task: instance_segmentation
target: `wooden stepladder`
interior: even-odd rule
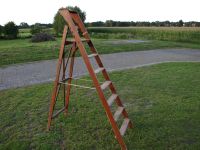
[[[73,71],[75,55],[76,51],[79,50],[85,64],[93,82],[95,88],[103,106],[107,115],[109,121],[111,125],[116,138],[120,145],[123,150],[127,149],[126,145],[124,142],[123,137],[128,127],[132,128],[132,124],[124,107],[119,97],[116,92],[115,88],[109,77],[107,72],[102,63],[100,57],[95,48],[85,27],[80,17],[77,12],[71,11],[65,8],[58,10],[63,17],[67,24],[64,29],[61,46],[60,49],[59,58],[57,66],[56,78],[54,83],[54,87],[50,104],[49,115],[48,120],[48,124],[47,128],[50,129],[52,119],[62,112],[64,111],[67,112],[69,103],[70,94],[70,90],[72,85],[71,83],[73,79]],[[64,85],[64,108],[54,114],[53,112],[57,97],[61,84]],[[93,58],[97,61],[98,69],[94,70],[89,58]],[[97,78],[97,74],[101,72],[105,79],[105,81],[102,85]],[[65,46],[72,45],[69,53],[68,58],[65,58]],[[111,96],[107,99],[104,93],[105,88],[109,88],[111,92]],[[114,115],[110,108],[115,101],[118,107]],[[121,115],[124,119],[123,120],[122,126],[118,129],[117,121]],[[70,31],[74,40],[71,41],[67,40],[67,35],[68,31]],[[83,43],[83,42],[87,43],[91,52],[89,56]],[[69,62],[69,77],[66,79],[65,74],[68,62]]]

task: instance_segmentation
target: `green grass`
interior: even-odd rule
[[[164,27],[119,27],[110,27],[112,28],[106,27],[99,27],[95,28],[88,28],[89,32],[90,32],[93,39],[94,44],[100,54],[104,54],[122,52],[135,51],[156,49],[171,48],[187,48],[200,49],[200,28],[182,27],[184,28]],[[29,62],[43,60],[53,59],[58,58],[59,47],[61,38],[59,38],[54,42],[31,43],[29,39],[7,40],[0,40],[0,67],[12,64]],[[123,39],[147,39],[151,41],[144,43],[136,43],[138,44],[131,43],[127,43],[119,42],[119,45],[112,42],[113,41],[119,41]],[[23,38],[30,37],[30,29],[20,29],[19,37]],[[54,32],[52,28],[46,30],[49,34]]]
[[[30,32],[31,29],[29,28],[25,28],[27,29],[19,29],[19,33],[18,37],[21,38],[30,38],[32,36]]]
[[[97,38],[115,38],[119,39],[124,38],[124,39],[135,38],[143,39],[156,40],[161,40],[172,41],[181,42],[200,43],[200,28],[196,27],[197,28],[193,27],[95,27],[94,28],[90,28],[88,29],[90,33],[93,33],[94,37]]]
[[[179,42],[200,43],[200,27],[89,27],[88,30],[92,36],[93,38],[110,39],[136,39],[134,38],[153,40],[162,40]],[[24,38],[29,37],[31,36],[30,31],[30,29],[20,29],[19,32],[19,37]],[[55,34],[55,32],[52,28],[48,28],[44,31],[51,34]]]
[[[135,127],[132,129],[128,129],[124,139],[127,145],[128,149],[196,149],[200,147],[200,86],[200,63],[168,63],[124,71],[114,72],[110,74],[112,80],[113,80],[118,92],[124,103],[131,119],[134,123]],[[68,149],[72,150],[83,149],[98,149],[102,150],[119,149],[119,146],[115,139],[110,126],[100,102],[96,95],[88,91],[82,91],[73,89],[72,97],[70,102],[68,115],[66,117],[62,114],[53,121],[50,132],[46,131],[48,108],[51,92],[52,84],[44,84],[27,87],[2,91],[0,93],[0,130],[0,149]],[[63,101],[58,101],[59,105]]]
[[[0,66],[3,66],[12,64],[29,62],[43,60],[54,59],[58,58],[59,49],[60,45],[60,38],[55,41],[46,42],[38,43],[31,43],[29,39],[6,40],[1,40],[0,43]],[[97,50],[100,54],[104,54],[122,52],[134,51],[147,50],[155,49],[168,48],[189,48],[200,49],[200,45],[198,44],[165,41],[150,41],[143,43],[136,43],[138,44],[130,43],[124,43],[119,41],[121,40],[113,39],[93,39],[94,44]],[[112,41],[118,41],[119,43],[117,44]]]
[[[27,28],[23,29],[19,29],[19,32],[18,37],[22,39],[24,38],[28,38],[32,37],[31,30],[31,28]],[[53,28],[46,28],[44,29],[43,30],[43,31],[49,34],[55,35],[55,32]]]

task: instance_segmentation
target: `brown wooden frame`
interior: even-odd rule
[[[61,44],[59,57],[56,74],[56,78],[54,84],[54,88],[53,92],[50,106],[49,111],[48,124],[47,128],[50,129],[51,122],[53,117],[53,110],[55,105],[56,99],[57,94],[59,89],[59,83],[61,85],[60,78],[61,67],[63,63],[63,73],[62,80],[65,80],[65,73],[66,69],[65,67],[64,49],[66,45],[72,44],[71,53],[72,53],[71,58],[69,72],[69,77],[67,81],[67,87],[64,86],[65,102],[65,106],[59,113],[63,111],[67,112],[69,104],[71,84],[72,79],[75,56],[76,51],[79,50],[90,76],[91,76],[93,83],[99,97],[107,115],[109,121],[111,125],[116,138],[120,145],[123,150],[127,149],[126,144],[125,144],[122,136],[124,135],[127,128],[128,127],[132,128],[133,126],[123,105],[119,97],[113,84],[110,79],[108,74],[101,61],[100,57],[97,52],[83,23],[80,17],[76,12],[65,9],[60,9],[59,12],[62,15],[68,26],[65,26],[63,33],[62,42]],[[85,48],[83,42],[87,42],[88,46],[89,46],[92,53],[92,57],[94,57],[99,67],[97,71],[94,70],[91,64],[89,57],[90,57],[87,53]],[[102,72],[103,75],[106,81],[103,85],[97,80],[96,72]],[[113,115],[110,109],[110,105],[115,101],[118,106],[117,112]],[[104,94],[103,89],[109,87],[112,93],[110,98],[107,100]],[[118,127],[116,121],[120,114],[124,117],[124,121],[120,129]],[[71,31],[74,41],[66,41],[66,37],[68,29]],[[79,29],[83,36],[84,40],[82,40],[78,31],[77,28]]]

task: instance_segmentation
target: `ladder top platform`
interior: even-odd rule
[[[66,10],[67,10],[71,13],[75,13],[78,14],[76,11],[70,10],[66,8],[60,8],[59,11]]]

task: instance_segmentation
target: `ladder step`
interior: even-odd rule
[[[78,30],[80,28],[77,26],[75,26],[76,30]]]
[[[120,129],[120,134],[123,136],[125,134],[126,130],[127,129],[130,122],[130,119],[126,118],[125,118]]]
[[[104,90],[111,84],[111,81],[106,81],[101,85],[101,89]]]
[[[87,30],[86,32],[82,33],[83,36],[87,34],[88,34]]]
[[[113,94],[109,97],[108,101],[107,101],[109,106],[111,106],[113,102],[114,102],[118,95],[117,94]]]
[[[89,58],[94,57],[98,55],[99,54],[96,53],[88,55]]]
[[[65,45],[68,45],[72,44],[76,42],[75,40],[66,40],[65,43]],[[80,40],[83,42],[87,42],[91,40],[88,39],[87,39]]]
[[[117,110],[114,115],[114,119],[116,122],[119,118],[124,109],[124,107],[118,107]]]
[[[96,74],[104,70],[104,69],[105,68],[101,67],[95,70],[95,72]]]

